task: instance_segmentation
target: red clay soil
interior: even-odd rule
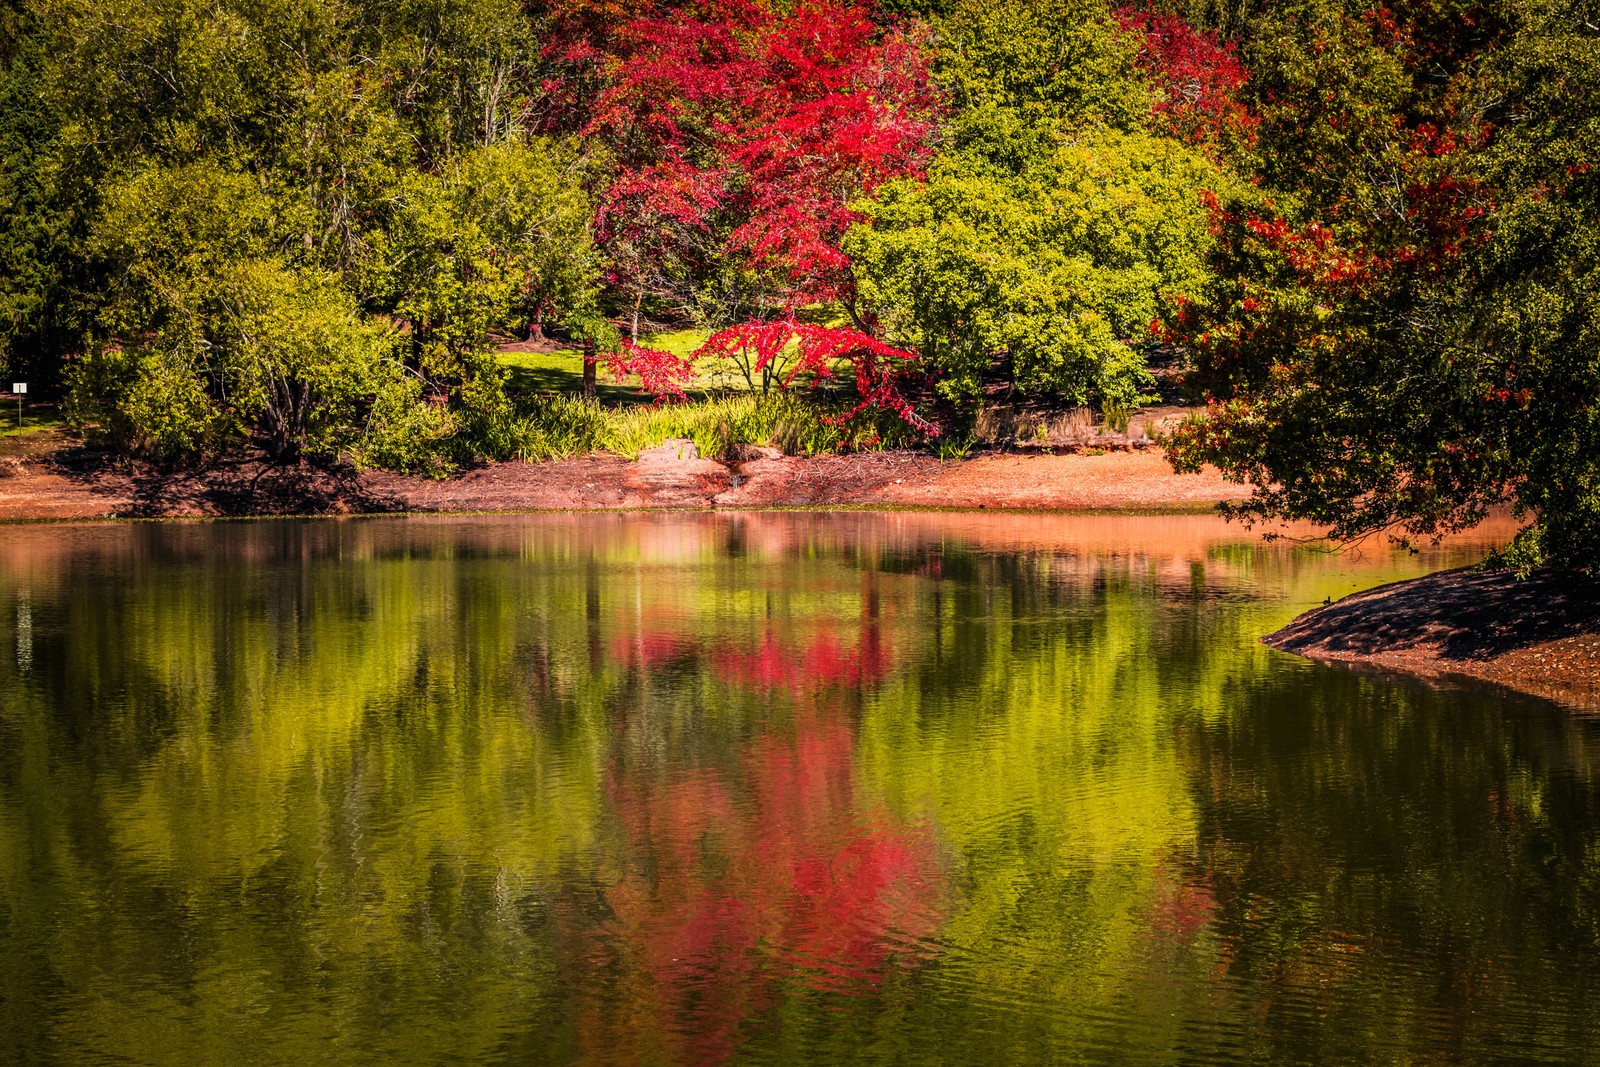
[[[1457,569],[1361,592],[1307,613],[1262,641],[1270,646],[1319,660],[1369,665],[1443,679],[1458,675],[1484,680],[1586,711],[1600,711],[1600,580],[1572,574],[1545,573],[1520,581],[1508,573]]]
[[[64,436],[36,434],[0,453],[0,519],[22,519],[482,511],[761,508],[778,507],[928,507],[1021,510],[1199,510],[1246,494],[1214,472],[1175,476],[1158,448],[1087,454],[993,454],[947,462],[921,452],[891,452],[812,457],[784,456],[772,449],[747,449],[742,459],[725,463],[699,457],[689,442],[669,442],[632,461],[604,454],[533,464],[517,462],[490,464],[441,480],[376,471],[273,464],[259,456],[232,457],[203,467],[171,468],[117,461],[78,450]]]

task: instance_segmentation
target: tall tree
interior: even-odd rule
[[[612,283],[631,310],[649,301],[715,328],[785,314],[804,304],[838,297],[850,284],[838,242],[855,216],[849,204],[887,180],[917,172],[927,156],[935,106],[923,50],[914,34],[876,24],[864,7],[821,0],[791,8],[737,3],[630,19],[605,43],[610,82],[596,100],[585,131],[609,146],[619,169],[600,202],[598,237],[612,259]]]
[[[1219,282],[1207,301],[1178,313],[1178,333],[1194,345],[1200,379],[1214,397],[1208,417],[1179,431],[1173,453],[1181,468],[1209,461],[1256,488],[1242,515],[1311,519],[1344,538],[1390,529],[1425,536],[1469,525],[1505,501],[1532,512],[1552,561],[1583,567],[1600,561],[1600,478],[1594,465],[1600,373],[1595,361],[1597,204],[1591,161],[1600,149],[1599,22],[1590,4],[1565,0],[1498,8],[1505,29],[1476,30],[1472,19],[1370,18],[1335,12],[1276,25],[1282,65],[1266,73],[1271,86],[1304,86],[1303,125],[1290,131],[1286,112],[1267,112],[1261,131],[1266,176],[1285,192],[1218,202]],[[1481,33],[1500,46],[1480,56],[1470,49]]]

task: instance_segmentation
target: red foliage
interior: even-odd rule
[[[812,0],[781,11],[744,0],[721,0],[698,10],[637,17],[620,24],[603,43],[609,82],[596,100],[584,133],[610,144],[621,166],[598,211],[598,237],[618,259],[618,285],[635,288],[650,282],[641,276],[644,257],[629,254],[632,248],[672,244],[678,258],[690,263],[730,257],[766,274],[784,308],[837,295],[847,282],[838,240],[855,217],[848,204],[886,180],[919,172],[928,151],[936,105],[920,41],[873,23],[865,8],[833,0]],[[597,45],[586,41],[567,47],[571,56]]]
[[[836,638],[827,632],[814,635],[799,652],[783,644],[774,630],[768,629],[755,649],[725,648],[716,653],[713,660],[717,677],[751,688],[770,691],[786,690],[797,695],[833,686],[857,689],[881,682],[892,666],[893,656],[877,625],[864,627],[858,648],[842,649]]]
[[[1211,147],[1243,147],[1251,143],[1259,120],[1239,98],[1248,75],[1236,55],[1233,43],[1219,44],[1214,34],[1195,30],[1176,15],[1151,13],[1124,6],[1116,14],[1124,29],[1145,38],[1137,62],[1164,94],[1153,108],[1172,134],[1191,143]]]
[[[849,205],[888,180],[922,173],[939,109],[922,34],[874,22],[869,5],[848,0],[805,0],[793,5],[757,0],[710,0],[673,10],[654,5],[626,6],[611,0],[545,0],[551,36],[544,58],[558,74],[545,86],[547,127],[574,130],[608,147],[617,170],[600,194],[594,231],[610,262],[608,281],[635,306],[649,297],[686,311],[696,306],[710,278],[730,265],[753,273],[719,313],[749,320],[712,338],[694,357],[732,355],[770,373],[782,362],[780,387],[831,376],[838,360],[850,361],[862,399],[852,416],[869,406],[895,412],[919,430],[932,430],[904,398],[901,384],[912,353],[886,346],[861,333],[798,325],[792,315],[802,305],[849,296],[851,280],[839,239],[858,216]],[[610,363],[617,374],[640,373],[657,398],[681,396],[687,363],[628,346]]]
[[[616,865],[600,892],[608,919],[590,944],[579,947],[595,968],[646,992],[637,1011],[617,1014],[605,995],[581,997],[576,1020],[589,1059],[634,1058],[644,1034],[664,1044],[663,1060],[715,1064],[734,1058],[743,1025],[781,999],[791,981],[828,991],[863,992],[880,985],[894,970],[935,951],[931,939],[946,915],[943,866],[937,842],[925,828],[900,824],[858,800],[855,733],[847,709],[829,701],[808,701],[794,708],[791,730],[764,729],[725,762],[700,758],[671,776],[615,763],[605,777],[605,791],[621,832]]]
[[[766,322],[750,322],[715,333],[695,352],[694,359],[704,356],[741,361],[753,376],[770,370],[778,376],[780,387],[786,389],[803,376],[812,382],[832,377],[835,363],[842,361],[851,365],[860,399],[856,406],[837,420],[846,422],[870,407],[891,412],[920,432],[938,436],[940,428],[918,414],[903,393],[902,385],[917,357],[915,352],[890,346],[857,330],[800,323],[790,317]]]
[[[1369,383],[1370,368],[1417,343],[1417,330],[1431,333],[1432,304],[1441,285],[1454,285],[1472,248],[1487,238],[1492,197],[1458,157],[1477,142],[1422,123],[1412,128],[1396,117],[1387,140],[1366,163],[1380,183],[1339,199],[1318,216],[1297,224],[1277,213],[1269,199],[1258,209],[1230,212],[1213,196],[1208,201],[1225,260],[1219,275],[1227,281],[1207,307],[1174,307],[1165,338],[1189,345],[1195,353],[1198,379],[1209,390],[1207,419],[1187,422],[1173,433],[1168,454],[1186,470],[1201,460],[1218,464],[1228,475],[1261,487],[1284,486],[1282,447],[1301,447],[1304,439],[1285,434],[1288,445],[1261,443],[1279,427],[1332,423],[1316,406],[1328,391],[1345,388],[1392,395],[1391,382]],[[1370,492],[1373,459],[1362,436],[1326,429],[1313,443],[1320,450],[1288,487],[1259,489],[1275,508],[1288,499],[1320,502],[1357,484],[1360,506],[1390,522],[1382,499]],[[1461,469],[1471,459],[1446,450],[1413,484],[1422,488],[1469,484]]]
[[[629,678],[609,691],[613,738],[602,766],[607,832],[593,843],[602,874],[555,915],[572,957],[582,961],[574,976],[574,1021],[585,1060],[634,1063],[642,1053],[665,1062],[712,1064],[734,1059],[749,1023],[799,986],[862,994],[939,950],[933,937],[947,915],[946,861],[931,829],[880,810],[873,790],[859,788],[858,718],[863,696],[892,670],[893,609],[880,594],[877,574],[862,574],[857,617],[846,620],[834,608],[778,614],[753,628],[740,611],[700,620],[681,613],[667,601],[608,617],[625,628],[612,638],[610,666],[624,668]],[[682,729],[673,724],[674,692],[688,698],[682,709],[698,716],[704,684],[728,687],[726,707],[751,713],[732,729]],[[636,990],[635,1010],[616,1012],[614,992],[621,987]]]
[[[1249,215],[1242,220],[1246,231],[1292,266],[1300,283],[1333,297],[1370,291],[1390,285],[1395,276],[1439,275],[1455,266],[1470,243],[1487,235],[1480,225],[1491,205],[1489,193],[1475,178],[1453,169],[1446,158],[1465,147],[1455,135],[1424,124],[1410,131],[1408,142],[1391,153],[1389,168],[1397,195],[1393,202],[1354,221],[1359,224],[1336,227],[1314,220],[1296,229],[1279,216]],[[1257,297],[1247,297],[1243,310],[1256,311]],[[1213,206],[1221,223],[1235,221]]]
[[[638,375],[645,390],[653,396],[658,404],[665,399],[683,400],[687,398],[682,386],[694,377],[693,361],[666,351],[637,345],[625,339],[616,351],[607,355],[606,362],[610,373],[619,381],[630,375]]]

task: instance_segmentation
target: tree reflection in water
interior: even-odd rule
[[[1355,559],[1258,541],[1204,517],[777,515],[609,516],[7,528],[1,558],[0,654],[0,1045],[30,1059],[172,1062],[852,1062],[1592,1060],[1600,963],[1600,780],[1595,727],[1532,702],[1404,685],[1316,667],[1259,647],[1255,638],[1323,597],[1471,557],[1482,545]]]

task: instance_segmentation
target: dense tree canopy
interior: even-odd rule
[[[1245,514],[1313,519],[1346,538],[1388,528],[1424,535],[1462,526],[1506,501],[1528,510],[1552,559],[1583,566],[1600,558],[1598,193],[1600,16],[1591,0],[1441,0],[1128,3],[1100,1],[615,0],[2,0],[0,21],[0,362],[63,397],[73,418],[124,447],[173,458],[255,442],[272,453],[417,467],[514,451],[522,413],[495,352],[506,338],[557,336],[663,397],[682,396],[704,363],[758,393],[853,382],[845,416],[874,407],[916,433],[957,435],[997,388],[1029,402],[1124,407],[1150,395],[1149,352],[1177,353],[1209,406],[1170,443],[1180,467],[1209,462],[1257,488]],[[641,324],[698,330],[709,341],[688,355],[641,346]]]
[[[1185,467],[1206,459],[1257,488],[1245,514],[1313,519],[1347,538],[1390,528],[1424,536],[1472,524],[1489,508],[1506,502],[1530,512],[1553,561],[1583,566],[1600,559],[1600,483],[1594,410],[1600,393],[1595,265],[1600,211],[1590,167],[1597,154],[1599,21],[1591,4],[1561,2],[1360,12],[1329,3],[1306,3],[1271,22],[1252,49],[1262,118],[1258,148],[1260,187],[1215,202],[1219,239],[1212,292],[1174,315],[1175,336],[1189,344],[1213,407],[1178,436],[1176,455]]]
[[[975,400],[993,358],[1005,358],[1008,377],[1023,391],[1057,395],[1080,405],[1094,398],[1120,404],[1136,403],[1150,383],[1141,352],[1129,339],[1144,341],[1163,296],[1197,291],[1207,280],[1208,218],[1194,190],[1221,182],[1216,168],[1175,141],[1142,133],[1107,131],[1077,135],[1017,175],[986,174],[959,154],[937,166],[926,182],[901,182],[883,191],[845,246],[854,259],[862,306],[886,335],[916,348],[941,376],[940,388],[955,402]]]

